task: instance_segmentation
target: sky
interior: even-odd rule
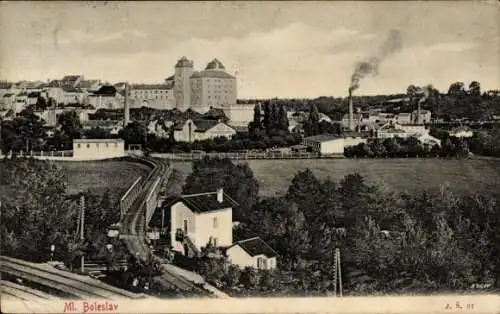
[[[458,2],[377,2],[136,2],[44,2],[0,2],[0,80],[40,80],[55,79],[72,74],[82,74],[88,79],[101,79],[108,82],[161,83],[174,72],[174,65],[180,57],[185,56],[194,61],[195,70],[201,70],[215,57],[223,63],[230,74],[237,74],[238,98],[266,98],[270,97],[311,98],[322,96],[346,97],[356,64],[376,55],[391,31],[398,31],[401,48],[380,61],[377,75],[368,75],[361,79],[356,94],[361,95],[404,93],[411,83],[419,86],[430,84],[445,93],[452,82],[461,81],[468,85],[472,80],[480,81],[483,90],[500,89],[500,2],[490,1]]]

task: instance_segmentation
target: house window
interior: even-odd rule
[[[77,147],[80,148],[81,148],[81,144],[77,144]]]
[[[217,219],[215,216],[213,219],[213,227],[214,229],[217,228]]]
[[[106,148],[109,147],[109,144],[107,143],[105,144]]]
[[[188,226],[188,221],[186,220],[183,221],[184,225],[184,229],[183,229],[185,234],[187,234]]]
[[[99,146],[99,144],[97,142],[96,145],[97,149]]]
[[[260,257],[258,258],[257,259],[257,268],[260,269],[267,269],[267,260],[264,258]]]
[[[90,144],[87,144],[87,148],[90,148]]]

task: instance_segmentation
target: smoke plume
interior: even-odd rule
[[[421,104],[425,102],[430,95],[431,89],[433,88],[432,85],[426,85],[426,86],[419,88],[419,93],[423,94],[423,97],[419,100],[418,104]]]
[[[401,50],[402,44],[401,33],[397,30],[391,30],[389,33],[387,38],[383,44],[379,48],[376,54],[366,58],[365,60],[357,63],[354,72],[351,77],[351,84],[349,88],[349,92],[350,94],[359,87],[360,81],[363,78],[368,75],[374,76],[378,75],[379,66],[383,60],[397,52]]]

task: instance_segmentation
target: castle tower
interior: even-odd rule
[[[191,105],[191,87],[190,78],[193,73],[193,61],[188,60],[184,55],[175,65],[174,88],[174,97],[176,102],[176,106],[178,110],[184,111],[188,109]]]

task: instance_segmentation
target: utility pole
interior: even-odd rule
[[[83,245],[84,237],[84,230],[85,208],[85,200],[83,194],[81,197],[81,215],[80,234],[80,238]],[[81,259],[81,272],[84,273],[84,254],[82,254]]]
[[[340,249],[336,247],[335,252],[334,273],[334,297],[338,296],[337,295],[337,283],[338,281],[339,291],[339,296],[342,297],[342,281],[341,268],[340,253]]]

